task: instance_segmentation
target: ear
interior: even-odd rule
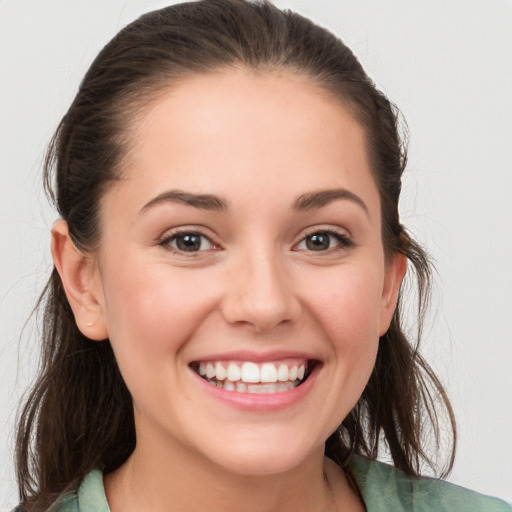
[[[78,250],[70,237],[67,222],[61,219],[55,222],[52,229],[52,239],[51,250],[54,263],[59,274],[68,300],[74,314],[75,320],[80,331],[87,337],[93,340],[103,340],[109,336],[104,318],[104,304],[100,277],[95,260]]]
[[[385,334],[389,327],[397,305],[399,290],[407,268],[407,259],[402,253],[395,253],[387,263],[385,271],[383,291],[382,296],[379,329],[379,336]]]

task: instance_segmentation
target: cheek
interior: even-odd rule
[[[345,268],[337,269],[334,275],[327,274],[321,279],[315,279],[315,288],[309,293],[308,300],[316,316],[335,347],[341,349],[345,346],[356,353],[362,352],[364,346],[375,343],[379,338],[379,330],[382,298],[382,276],[380,272],[372,271],[372,267],[349,266]]]
[[[213,292],[197,293],[205,284],[204,279],[199,279],[199,274],[181,271],[164,264],[149,265],[126,258],[121,265],[113,265],[103,273],[109,278],[104,281],[105,303],[105,314],[110,341],[121,373],[139,410],[156,411],[172,397],[176,398],[176,390],[180,389],[182,360],[184,349],[214,305]]]
[[[104,283],[106,321],[110,339],[115,349],[137,351],[144,359],[158,358],[162,353],[170,350],[178,352],[212,308],[215,301],[213,291],[205,285],[205,279],[200,277],[199,273],[180,271],[164,264],[152,265],[126,261],[122,265],[116,266],[104,272],[109,277]]]
[[[338,268],[315,280],[315,288],[310,291],[308,301],[315,329],[322,329],[324,337],[324,346],[327,346],[330,356],[326,359],[325,368],[329,381],[329,392],[324,398],[325,416],[330,418],[328,435],[341,423],[360,398],[373,370],[379,344],[379,324],[382,290],[382,274],[377,270],[371,270],[379,267],[348,265]]]
[[[339,391],[332,394],[338,403],[345,403],[350,405],[349,409],[353,406],[364,389],[373,369],[379,344],[379,332],[383,274],[378,271],[379,266],[364,266],[349,265],[336,270],[336,274],[317,282],[316,293],[311,293],[309,299],[314,318],[324,331],[331,353],[329,364],[333,372],[333,378],[336,383],[332,389]],[[349,412],[345,409],[344,414]]]

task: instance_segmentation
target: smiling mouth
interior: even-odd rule
[[[242,362],[208,361],[191,363],[191,368],[202,378],[212,385],[231,392],[261,394],[272,394],[286,392],[300,385],[305,382],[318,362],[313,360],[269,362],[259,364],[251,361]]]

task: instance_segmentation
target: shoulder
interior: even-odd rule
[[[77,490],[71,491],[60,497],[51,507],[48,512],[110,512],[106,498],[103,485],[103,473],[98,469],[94,469],[85,477]]]
[[[402,511],[433,512],[512,512],[512,507],[501,500],[483,495],[444,481],[430,478],[418,478],[410,477],[398,469],[383,463],[366,459],[362,457],[353,457],[350,461],[348,467],[359,487],[367,508],[368,512]]]

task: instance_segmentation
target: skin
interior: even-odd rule
[[[92,340],[109,338],[134,402],[137,436],[137,449],[121,469],[105,478],[105,490],[112,510],[167,510],[171,503],[176,510],[239,511],[241,502],[245,511],[365,510],[342,470],[323,456],[324,442],[356,403],[373,369],[380,336],[389,328],[406,262],[400,254],[386,260],[381,239],[380,198],[370,170],[363,129],[342,104],[305,78],[291,73],[256,73],[239,69],[193,77],[164,92],[141,113],[129,134],[133,143],[124,161],[124,178],[107,191],[101,205],[102,236],[96,253],[83,255],[72,246],[65,221],[57,221],[53,230],[53,254],[80,329]],[[211,398],[188,364],[206,356],[242,350],[254,355],[271,355],[290,350],[308,354],[321,363],[313,384],[303,399],[279,411],[244,410]],[[223,211],[209,210],[174,201],[153,201],[164,193],[175,190],[217,196],[227,204]],[[302,211],[294,207],[300,196],[326,190],[344,190],[352,193]],[[201,250],[187,253],[177,250],[175,229],[203,234]],[[320,251],[310,250],[307,236],[329,229],[342,236],[327,236],[330,247]]]

